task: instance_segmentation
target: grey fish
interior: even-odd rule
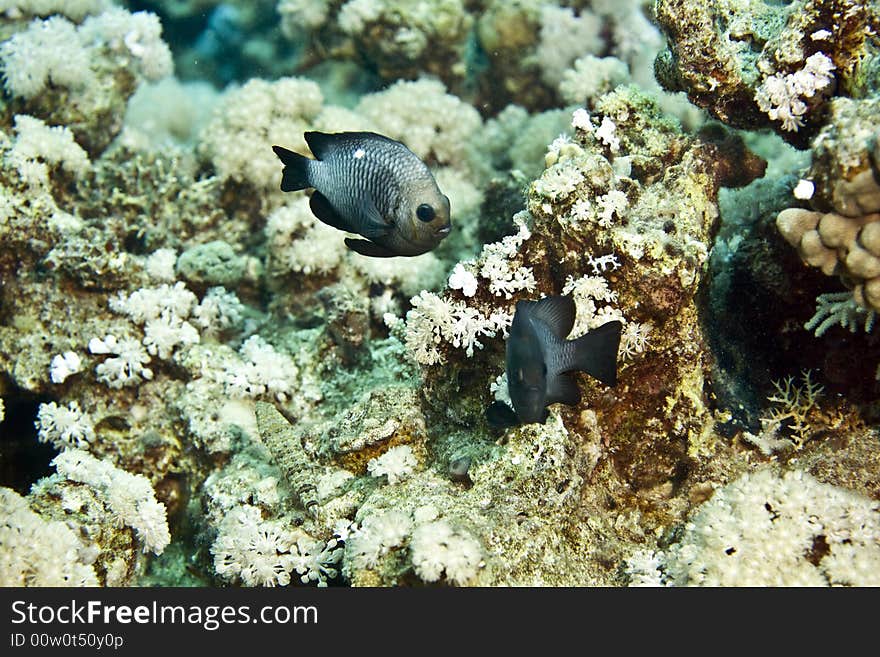
[[[439,189],[428,167],[404,144],[381,135],[369,132],[349,132],[335,133],[305,132],[305,139],[316,159],[309,158],[279,146],[273,146],[273,150],[283,163],[281,190],[286,192],[314,188],[309,207],[319,220],[339,230],[356,233],[367,239],[361,240],[346,238],[345,243],[351,249],[365,256],[382,257],[418,255],[434,249],[451,230],[449,200]]]
[[[571,295],[547,297],[538,301],[518,301],[506,347],[506,371],[508,379],[508,390],[514,409],[501,402],[496,402],[486,411],[490,424],[500,427],[524,423],[545,422],[549,414],[546,408],[551,403],[578,404],[581,396],[575,380],[570,373],[574,371],[584,371],[606,385],[615,386],[617,377],[617,356],[622,327],[620,321],[610,321],[574,340],[566,340],[574,324],[575,306]]]

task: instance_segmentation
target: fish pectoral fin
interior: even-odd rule
[[[385,258],[390,257],[396,257],[398,254],[381,245],[371,241],[346,238],[345,243],[348,248],[364,256]]]
[[[325,196],[316,190],[312,195],[309,202],[310,208],[312,212],[319,220],[328,225],[341,231],[352,232],[352,230],[341,216],[336,211]]]
[[[357,224],[355,232],[363,236],[367,240],[357,240],[348,238],[344,241],[350,249],[362,255],[373,257],[393,257],[400,255],[377,243],[377,240],[381,240],[388,235],[392,228],[382,217],[372,200],[366,199],[359,215],[355,222]]]
[[[570,374],[562,373],[548,379],[547,384],[547,399],[548,403],[561,403],[572,406],[577,405],[581,399],[581,395],[576,382]]]
[[[368,239],[374,241],[386,236],[394,227],[382,218],[381,214],[372,202],[368,202],[363,212],[362,219],[362,225],[358,231],[362,235]]]

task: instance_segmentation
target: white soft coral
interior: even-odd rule
[[[96,491],[123,523],[133,528],[143,545],[144,551],[150,550],[160,555],[171,541],[167,522],[165,505],[157,501],[150,481],[144,476],[130,473],[115,466],[107,460],[100,460],[79,449],[71,448],[62,452],[53,461],[58,473],[69,480],[86,484]]]
[[[295,384],[299,379],[299,370],[290,356],[277,350],[270,344],[258,336],[254,335],[244,342],[240,351],[242,359],[227,364],[223,377],[227,393],[237,397],[258,397],[264,394],[270,394],[280,401],[286,401],[295,388]]]
[[[137,384],[143,380],[151,380],[154,372],[146,366],[150,361],[150,357],[146,350],[139,340],[129,337],[118,339],[113,335],[108,335],[103,338],[93,338],[89,343],[88,349],[92,354],[112,356],[96,366],[96,372],[99,381],[105,383],[112,388],[118,388]]]
[[[0,586],[6,587],[19,586],[98,586],[98,580],[93,566],[86,562],[84,547],[75,533],[62,521],[44,519],[29,508],[27,500],[11,489],[0,487],[0,545],[4,546],[0,560]]]
[[[31,185],[45,185],[49,179],[49,171],[55,168],[61,168],[75,175],[82,175],[88,170],[90,163],[86,152],[75,142],[73,133],[65,126],[49,126],[41,120],[27,115],[16,115],[14,120],[15,124],[16,139],[14,145],[7,155],[7,161],[16,168],[24,181]]]
[[[459,585],[467,583],[476,573],[481,561],[482,554],[479,542],[467,533],[453,528],[446,520],[442,519],[418,526],[413,532],[410,547],[412,561],[416,572],[424,581],[431,582],[439,580],[444,573],[449,581]]]
[[[415,469],[417,461],[411,447],[407,445],[399,445],[389,449],[382,455],[369,461],[367,465],[368,471],[373,477],[387,476],[388,484],[394,484],[407,478]]]
[[[789,75],[776,74],[766,77],[756,91],[755,99],[761,111],[767,113],[771,120],[780,121],[782,129],[786,131],[796,131],[804,125],[804,116],[809,108],[803,98],[811,98],[818,92],[829,86],[834,78],[832,72],[836,68],[831,59],[823,53],[817,52],[807,58],[803,68]]]
[[[89,414],[83,411],[77,401],[72,401],[66,406],[60,406],[54,402],[40,404],[35,424],[38,430],[38,438],[40,442],[49,442],[59,449],[70,447],[84,448],[95,439],[95,434],[92,420]]]
[[[444,358],[439,349],[441,342],[445,340],[457,348],[464,348],[468,357],[473,356],[474,348],[482,349],[483,345],[478,339],[482,336],[494,337],[498,331],[506,331],[513,317],[506,313],[496,312],[486,316],[476,309],[468,306],[463,302],[443,298],[431,292],[424,291],[410,300],[414,308],[407,313],[405,340],[410,354],[416,362],[425,365],[431,365],[442,362]]]
[[[217,538],[211,548],[216,573],[229,581],[239,580],[249,586],[289,585],[294,556],[289,550],[295,539],[291,532],[276,521],[264,520],[259,508],[249,505],[242,505],[232,509],[223,520]]]

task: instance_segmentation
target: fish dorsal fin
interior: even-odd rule
[[[352,230],[332,206],[327,198],[316,190],[312,195],[309,202],[310,208],[313,214],[322,222],[332,227],[343,231],[352,232]]]
[[[562,373],[555,376],[548,377],[547,384],[547,403],[561,403],[573,406],[580,402],[581,395],[576,382],[570,374],[566,373]]]
[[[575,317],[575,303],[570,295],[550,296],[536,301],[529,311],[530,317],[543,321],[559,339],[564,341],[573,328]]]
[[[385,247],[370,241],[346,238],[345,243],[348,248],[360,254],[365,256],[386,258],[389,257],[394,257],[398,255]]]
[[[339,138],[339,134],[326,133],[314,131],[304,132],[305,140],[313,154],[318,159],[324,159],[329,153],[337,142]]]
[[[401,144],[397,141],[376,133],[370,132],[351,132],[329,133],[314,131],[304,132],[304,137],[310,149],[317,159],[323,159],[335,148],[344,147],[351,142],[368,143],[371,141],[382,141],[397,144]]]

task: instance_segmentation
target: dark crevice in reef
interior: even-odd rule
[[[717,406],[733,413],[729,429],[744,428],[754,431],[759,428],[759,418],[766,403],[766,397],[772,390],[772,381],[798,374],[798,369],[792,370],[792,363],[808,361],[793,355],[796,342],[803,349],[803,331],[791,330],[808,319],[800,316],[806,298],[817,295],[816,281],[800,267],[775,229],[774,213],[769,213],[755,223],[739,227],[740,245],[734,251],[718,256],[718,243],[709,262],[709,272],[700,293],[701,315],[706,337],[713,353],[712,388]]]
[[[708,275],[700,299],[704,329],[713,354],[712,389],[718,407],[732,412],[731,430],[739,427],[754,431],[760,428],[759,419],[767,405],[767,396],[774,393],[773,382],[790,377],[797,379],[802,371],[811,371],[814,382],[821,384],[826,394],[842,393],[857,403],[871,398],[876,384],[874,377],[875,360],[860,357],[866,343],[874,344],[875,335],[854,334],[841,327],[833,327],[820,338],[804,327],[819,294],[840,291],[840,282],[802,265],[796,253],[779,236],[772,214],[741,230],[742,240],[736,251],[724,258],[711,257]]]
[[[48,444],[40,443],[37,438],[37,431],[35,424],[39,404],[53,401],[49,398],[36,396],[14,390],[9,394],[4,394],[3,399],[5,412],[5,416],[0,425],[0,485],[11,488],[23,495],[29,492],[31,485],[43,477],[52,474],[54,470],[50,464],[59,451]]]

